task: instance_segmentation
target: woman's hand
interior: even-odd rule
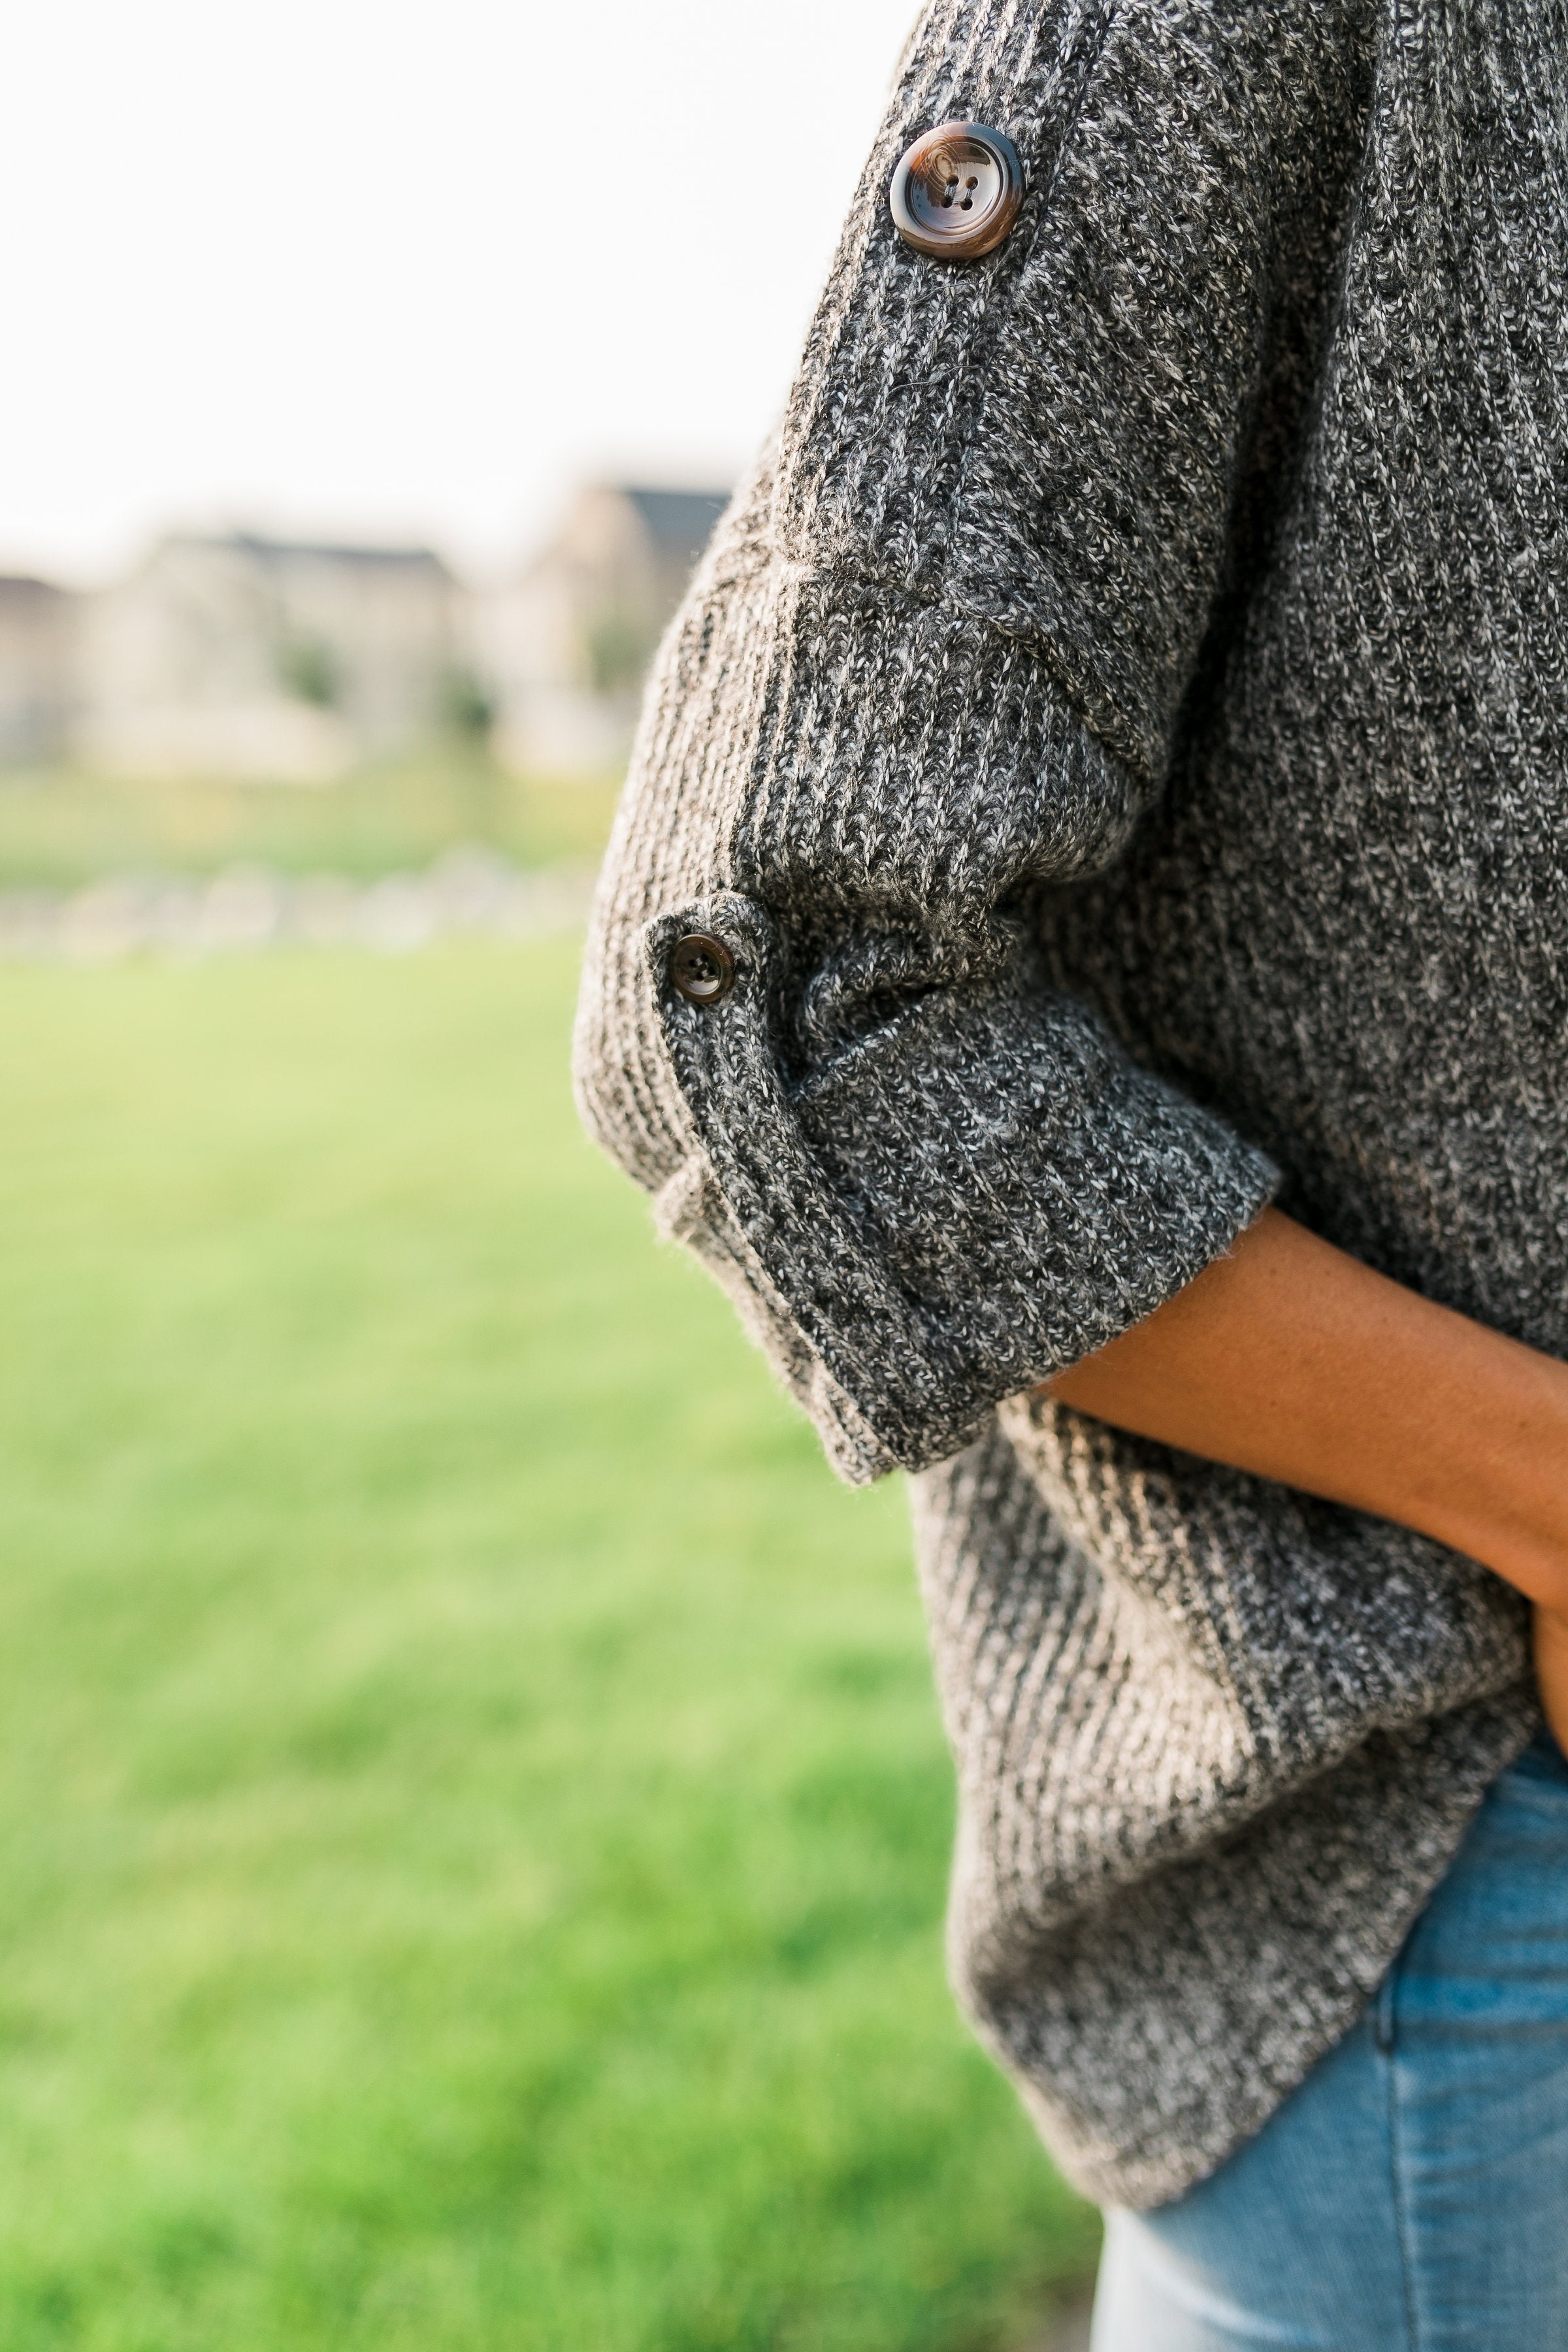
[[[1538,1683],[1548,1722],[1560,1748],[1568,1753],[1568,1618],[1537,1605],[1533,1616],[1535,1664]]]

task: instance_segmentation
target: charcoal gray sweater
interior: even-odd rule
[[[1400,1528],[1100,1426],[1028,1391],[1145,1315],[1231,1244],[1268,1199],[1387,1275],[1539,1348],[1568,1355],[1568,653],[1563,626],[1568,399],[1568,10],[1560,0],[934,0],[911,39],[777,436],[722,526],[659,659],[594,926],[577,1054],[590,1126],[726,1285],[848,1478],[912,1471],[919,1549],[962,1802],[951,1945],[958,1990],[1071,2177],[1098,2197],[1147,2205],[1180,2191],[1255,2130],[1359,2012],[1454,1850],[1487,1784],[1534,1728],[1521,1604],[1477,1565]],[[1027,177],[1014,231],[983,260],[927,258],[897,235],[887,190],[905,145],[949,117],[1005,131]],[[674,943],[695,930],[722,941],[734,984],[703,1003],[675,986]]]

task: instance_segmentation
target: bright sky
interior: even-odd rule
[[[597,471],[702,480],[731,472],[773,419],[916,3],[904,0],[39,0],[8,9],[0,39],[0,268],[6,328],[0,381],[0,566],[87,581],[112,570],[164,524],[223,522],[432,538],[471,564],[501,564],[539,534],[572,481]]]

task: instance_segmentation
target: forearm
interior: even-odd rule
[[[1277,1212],[1267,1212],[1224,1257],[1142,1323],[1047,1383],[1051,1393],[1093,1417],[1409,1526],[1477,1559],[1541,1605],[1568,1619],[1568,1367],[1388,1281]]]

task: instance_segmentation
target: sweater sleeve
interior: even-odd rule
[[[579,1096],[591,1131],[657,1197],[659,1220],[719,1274],[848,1478],[933,1463],[967,1444],[995,1403],[1104,1344],[1189,1281],[1259,1213],[1275,1179],[1268,1160],[1222,1119],[1128,1057],[1094,1012],[1050,985],[1031,919],[1039,898],[1103,872],[1160,796],[1192,679],[1258,529],[1257,484],[1278,468],[1325,282],[1354,121],[1348,50],[1321,5],[1089,8],[1068,0],[937,0],[912,38],[779,436],[732,506],[659,656],[595,912],[576,1038]],[[885,191],[899,152],[922,128],[955,116],[996,124],[1023,154],[1029,193],[1014,235],[984,261],[958,266],[918,256],[892,233]],[[722,941],[734,978],[721,996],[693,1003],[674,984],[676,945],[693,931]]]

